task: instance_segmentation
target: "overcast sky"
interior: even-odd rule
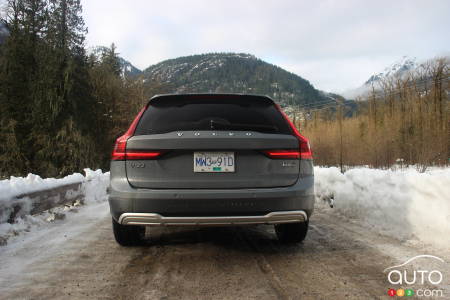
[[[82,0],[85,20],[89,29],[87,46],[116,44],[121,55],[138,67],[142,69],[166,59],[187,55],[214,52],[240,52],[251,53],[268,62],[278,65],[307,79],[317,88],[328,91],[339,92],[359,86],[374,73],[380,71],[405,55],[425,59],[450,52],[450,1],[428,0],[424,1],[404,0],[351,1],[341,0],[330,1],[270,0],[239,1],[231,0],[220,1],[208,0]]]

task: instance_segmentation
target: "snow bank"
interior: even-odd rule
[[[110,173],[108,172],[103,173],[100,169],[93,171],[89,169],[84,169],[86,174],[85,181],[82,186],[82,190],[85,198],[85,203],[102,202],[107,200],[107,187],[109,186],[110,178]]]
[[[315,189],[317,198],[326,201],[334,201],[334,208],[344,216],[360,220],[377,230],[395,237],[406,240],[418,239],[423,242],[445,247],[450,245],[450,168],[442,169],[433,169],[421,174],[414,169],[409,169],[396,171],[361,168],[352,169],[342,174],[338,168],[329,168],[315,167]]]
[[[58,220],[62,220],[72,213],[76,213],[83,203],[89,205],[89,204],[103,202],[107,200],[107,196],[106,189],[109,184],[109,172],[104,173],[100,170],[93,171],[89,169],[85,169],[85,176],[78,173],[68,176],[62,179],[57,179],[51,178],[47,179],[43,179],[36,175],[30,174],[24,178],[20,178],[12,177],[11,179],[1,181],[1,191],[9,197],[2,197],[0,205],[11,208],[19,202],[24,206],[20,209],[29,209],[30,212],[33,205],[30,198],[15,199],[16,195],[60,187],[72,183],[83,182],[80,190],[83,195],[83,201],[78,201],[71,205],[66,205],[55,207],[37,215],[33,216],[26,214],[16,218],[12,224],[4,222],[0,223],[0,245],[5,244],[8,239],[21,233],[36,230],[36,228]],[[71,195],[66,195],[66,197],[71,197]]]
[[[31,173],[26,177],[17,177],[11,176],[10,179],[2,180],[0,182],[0,202],[5,201],[16,196],[23,194],[40,191],[53,188],[64,185],[80,182],[86,178],[82,174],[78,173],[72,174],[60,179],[50,178],[43,179],[39,176]]]
[[[444,169],[433,168],[424,173],[417,172],[414,168],[397,170],[381,170],[365,168],[358,168],[349,170],[342,175],[338,168],[329,168],[315,167],[316,194],[319,204],[325,201],[334,201],[335,211],[341,215],[364,224],[370,228],[403,240],[420,241],[434,245],[446,247],[450,246],[450,168]],[[53,187],[79,181],[83,181],[81,190],[84,195],[84,204],[90,207],[95,207],[107,201],[106,189],[109,184],[109,172],[103,174],[101,170],[94,171],[85,169],[86,176],[75,174],[62,179],[42,179],[34,175],[30,175],[25,178],[14,178],[0,182],[2,199],[5,199],[4,195],[14,195],[14,190],[21,193],[45,189],[52,185]],[[26,215],[16,219],[13,224],[6,223],[0,224],[0,243],[13,236],[42,227],[52,226],[52,222],[59,223],[75,217],[75,213],[88,210],[82,207],[80,202],[70,206],[60,206],[35,216]],[[105,212],[94,209],[99,215]],[[23,189],[18,183],[23,182]],[[10,189],[6,188],[9,181]]]
[[[84,176],[78,173],[76,173],[60,179],[51,178],[43,179],[39,175],[30,174],[26,177],[12,177],[9,179],[0,181],[0,224],[8,221],[11,216],[21,216],[28,215],[34,212],[35,213],[54,206],[61,202],[61,197],[65,199],[74,199],[79,195],[79,191],[72,191],[66,194],[57,192],[46,195],[40,195],[39,192],[54,189],[63,186],[80,183],[85,180]]]

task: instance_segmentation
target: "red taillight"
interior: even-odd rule
[[[130,137],[126,135],[123,135],[117,139],[113,149],[111,160],[125,160],[126,148],[127,139]]]
[[[125,134],[117,138],[116,142],[113,149],[112,154],[111,160],[125,160],[126,158],[126,146],[128,138],[129,138],[133,135],[137,125],[142,115],[146,109],[144,106],[135,118],[128,129],[125,133]]]
[[[161,156],[164,152],[162,151],[141,151],[143,152],[135,151],[131,150],[126,152],[126,160],[142,160],[155,159]]]
[[[300,158],[303,159],[312,159],[312,152],[308,139],[300,134],[296,127],[284,112],[278,104],[275,104],[277,108],[283,116],[290,126],[293,133],[297,138],[299,141],[299,146]]]
[[[267,150],[269,151],[264,151],[264,152],[268,157],[276,159],[296,159],[300,158],[301,154],[300,151],[296,150]]]
[[[303,138],[301,141],[299,137],[300,149],[300,155],[302,159],[313,159],[312,152],[309,142],[306,138]]]
[[[145,160],[154,159],[158,158],[166,152],[164,151],[146,151],[126,150],[126,143],[127,137],[121,136],[123,137],[118,138],[115,146],[112,153],[112,160]]]

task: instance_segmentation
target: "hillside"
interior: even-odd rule
[[[141,75],[142,73],[143,72],[139,69],[135,67],[135,66],[125,59],[121,57],[119,57],[119,61],[121,65],[123,74],[126,76],[132,76],[132,77]]]
[[[149,67],[143,73],[145,80],[149,82],[157,81],[171,87],[172,92],[184,93],[207,92],[240,93],[262,94],[270,96],[277,100],[284,105],[310,104],[326,100],[326,96],[314,87],[306,80],[277,66],[265,62],[250,54],[234,53],[211,53],[177,58],[164,61]]]

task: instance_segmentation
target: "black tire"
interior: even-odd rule
[[[279,241],[283,243],[299,243],[303,241],[307,235],[308,227],[309,222],[300,222],[296,223],[292,223],[280,224],[275,225],[275,230]]]
[[[142,244],[145,234],[145,226],[126,225],[122,225],[117,222],[112,218],[112,224],[115,240],[122,246],[133,246]]]

